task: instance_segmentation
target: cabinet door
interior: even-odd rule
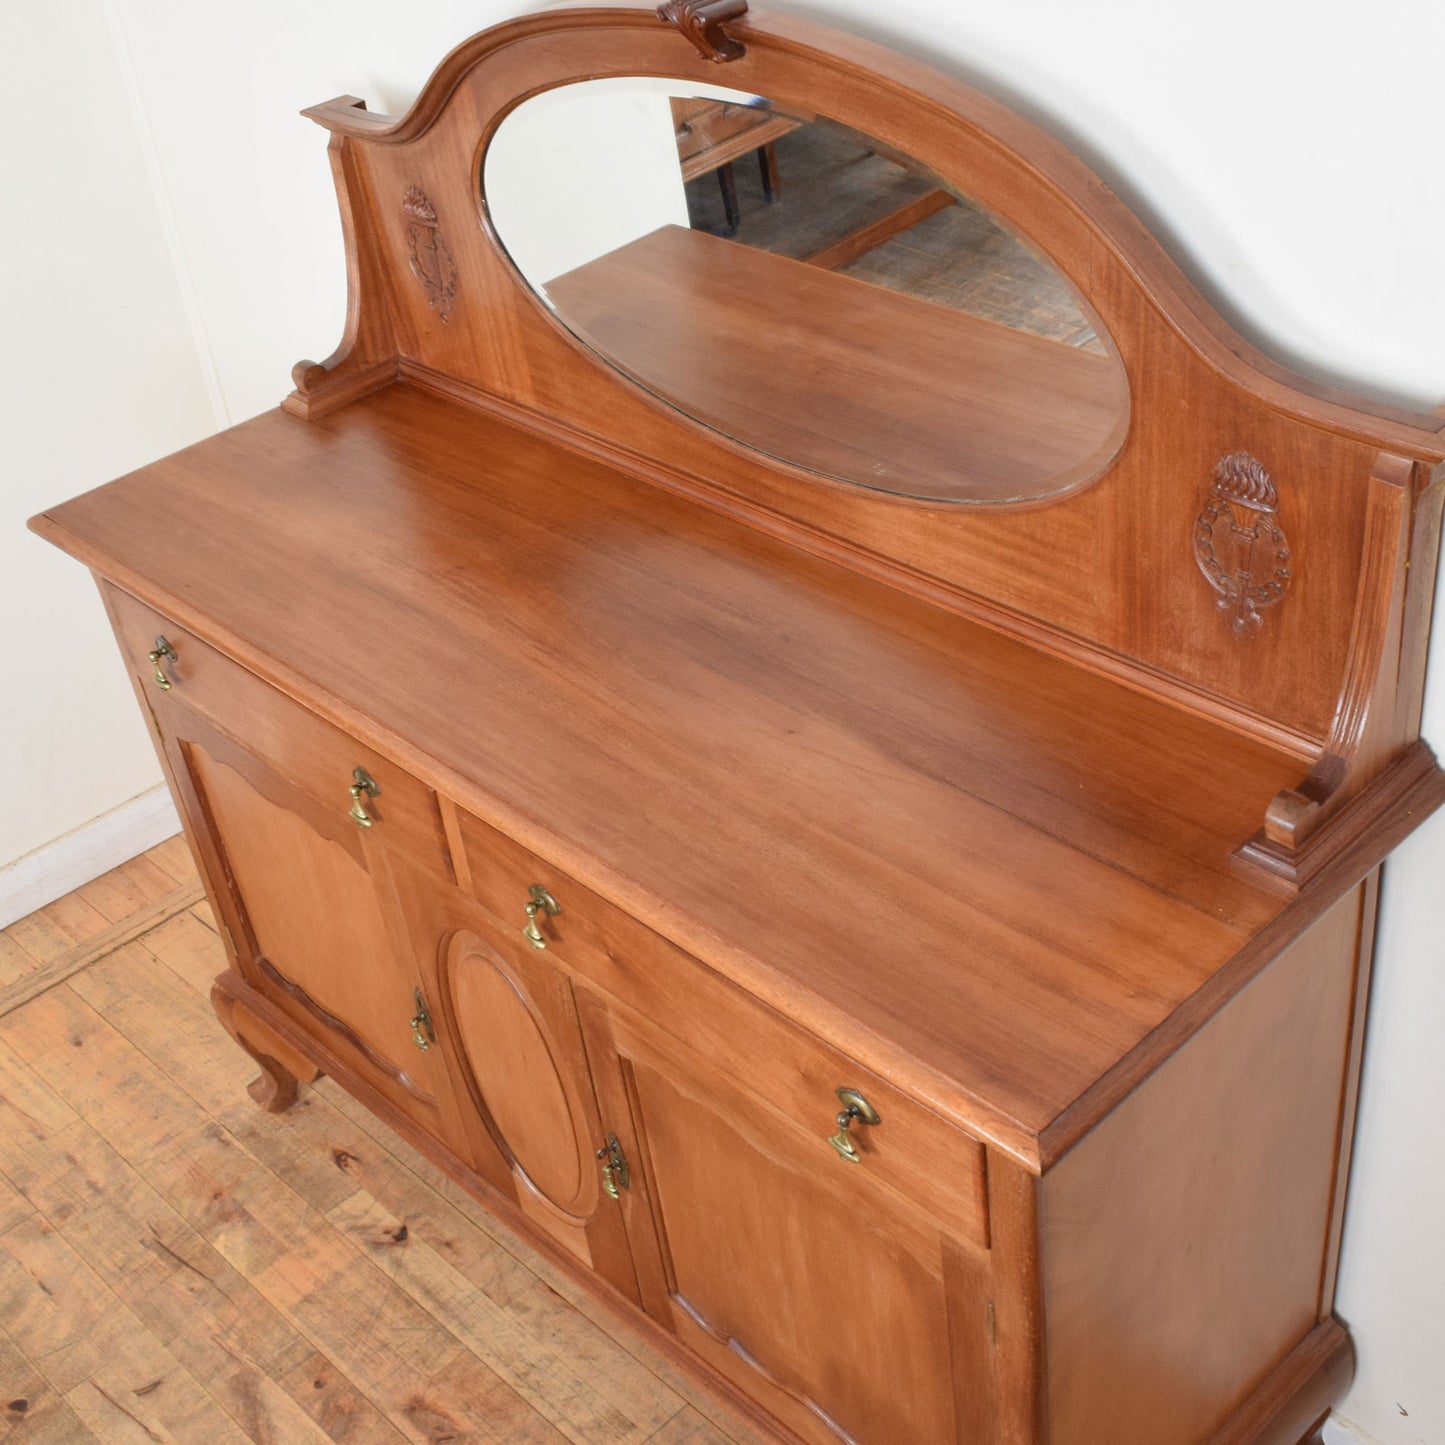
[[[304,1030],[338,1052],[370,1086],[460,1157],[467,1159],[465,1137],[440,1048],[428,1034],[430,1011],[415,958],[392,900],[387,852],[354,823],[340,803],[323,804],[261,757],[171,695],[149,702],[163,752],[241,972],[247,983],[272,999]]]
[[[826,1142],[837,1100],[821,1099],[819,1117],[801,1126],[751,1099],[747,1089],[650,1025],[587,1005],[583,1012],[602,1098],[627,1099],[628,1129],[622,1142],[632,1161],[635,1199],[630,1214],[646,1306],[714,1367],[808,1441],[895,1445],[899,1442],[990,1442],[993,1437],[992,1353],[984,1250],[957,1241],[868,1174],[868,1162],[850,1163]]]
[[[599,1115],[570,980],[548,950],[528,947],[515,923],[508,927],[454,888],[440,887],[408,870],[398,870],[397,883],[413,936],[433,938],[438,1018],[482,1135],[472,1146],[479,1171],[503,1189],[535,1228],[635,1301],[639,1299],[627,1236],[618,1201],[604,1187],[605,1146],[610,1131]],[[485,1161],[490,1154],[504,1175]]]

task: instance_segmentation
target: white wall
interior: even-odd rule
[[[161,776],[92,585],[79,567],[23,529],[29,514],[207,434],[216,426],[196,348],[103,6],[97,0],[71,0],[65,5],[0,7],[0,81],[9,117],[7,142],[0,149],[0,511],[0,878],[0,924],[85,880],[84,869],[111,866],[176,827],[173,811],[153,797],[71,842],[81,877],[43,846],[159,785]]]
[[[670,104],[665,93],[639,82],[602,80],[543,91],[519,105],[501,124],[484,157],[484,184],[490,218],[518,270],[540,292],[549,281],[667,224],[689,225]]]
[[[1208,6],[1159,5],[1156,0],[1014,0],[1009,6],[952,0],[771,0],[771,8],[825,18],[940,62],[1033,113],[1089,155],[1112,183],[1143,210],[1235,323],[1272,351],[1339,379],[1435,405],[1445,398],[1445,286],[1439,277],[1445,191],[1438,178],[1438,79],[1445,56],[1445,9],[1435,0],[1319,0],[1212,0]],[[298,356],[323,357],[339,337],[344,303],[339,237],[321,133],[294,116],[299,107],[350,90],[382,110],[401,110],[447,47],[522,6],[485,0],[400,7],[388,0],[255,0],[227,7],[181,0],[107,0],[121,30],[178,242],[175,258],[195,297],[203,362],[213,357],[221,402],[234,421],[275,403]],[[21,243],[25,276],[39,282],[3,364],[21,371],[24,501],[5,483],[7,516],[94,482],[203,428],[207,414],[160,236],[92,6],[77,0],[4,23],[43,31],[10,80],[11,112],[46,118],[11,142],[4,164],[22,171],[3,197],[55,196],[49,210],[20,204],[3,247]],[[1445,1094],[1438,939],[1445,936],[1445,823],[1435,819],[1405,847],[1390,871],[1339,1306],[1355,1328],[1362,1369],[1343,1412],[1388,1445],[1445,1445],[1445,1275],[1439,1101]],[[89,752],[117,756],[115,775],[72,790],[14,832],[16,843],[111,804],[146,779],[127,703],[88,692],[115,675],[91,599],[74,568],[5,532],[0,548],[27,546],[22,617],[7,609],[7,662],[22,658],[24,698],[2,716],[7,752],[34,750],[53,774]],[[85,47],[81,78],[58,70],[62,92],[82,108],[68,117],[35,73],[66,26]],[[57,174],[108,199],[125,261],[112,266],[113,235],[88,249],[79,231],[99,203],[55,185]],[[1441,629],[1426,720],[1426,734],[1445,744],[1445,628]],[[114,320],[114,296],[147,298],[139,363]],[[128,366],[103,377],[76,359],[97,349]],[[93,419],[84,439],[65,434],[77,404]],[[36,616],[46,617],[43,653],[31,641]]]

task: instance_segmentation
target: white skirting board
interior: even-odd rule
[[[161,784],[0,869],[0,927],[4,927],[125,862],[181,830],[179,819],[166,786]]]
[[[1375,1436],[1369,1434],[1351,1422],[1343,1419],[1337,1413],[1331,1413],[1322,1432],[1325,1445],[1380,1445]]]

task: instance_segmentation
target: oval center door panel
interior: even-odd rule
[[[564,1076],[542,1010],[521,970],[475,933],[463,930],[451,935],[443,956],[443,976],[473,1093],[515,1173],[556,1208],[580,1218],[596,1201],[585,1117]],[[546,986],[547,977],[529,982]]]

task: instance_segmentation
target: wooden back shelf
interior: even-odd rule
[[[827,478],[842,477],[892,493],[939,501],[1031,501],[1072,490],[1098,476],[1122,444],[1128,423],[1128,388],[1115,360],[685,227],[667,226],[547,284],[547,294],[587,342],[687,414],[768,455],[804,460]]]

